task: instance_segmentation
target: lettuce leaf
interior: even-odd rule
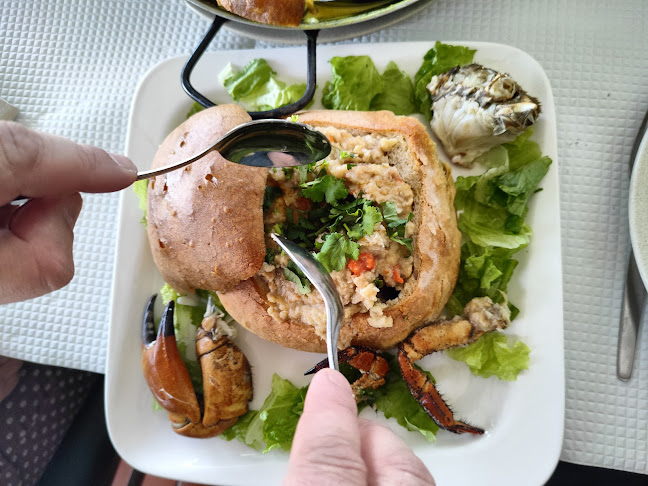
[[[389,110],[398,115],[407,115],[415,112],[414,97],[414,86],[408,74],[398,68],[395,62],[391,61],[381,76],[377,70],[373,62],[369,56],[348,56],[344,57],[335,57],[330,60],[332,68],[332,81],[325,84],[323,91],[322,104],[329,109],[370,111]]]
[[[390,370],[386,377],[387,383],[378,389],[365,391],[364,396],[367,402],[378,410],[383,412],[386,418],[395,418],[397,422],[408,430],[420,433],[427,441],[432,442],[436,440],[435,435],[439,428],[412,395],[407,385],[401,376],[397,358],[393,355],[389,360]],[[433,377],[426,372],[433,382]]]
[[[134,182],[132,187],[135,194],[138,198],[139,202],[139,208],[143,213],[142,219],[139,221],[146,226],[147,222],[147,199],[148,179],[144,179]]]
[[[385,71],[381,76],[385,89],[379,93],[371,100],[370,107],[370,111],[387,110],[391,111],[397,115],[408,115],[416,112],[414,101],[414,87],[409,75],[405,72],[400,70],[394,61],[390,61]]]
[[[242,104],[247,109],[253,111],[262,111],[276,108],[299,100],[306,90],[306,84],[300,83],[290,85],[277,79],[275,73],[265,59],[254,59],[241,69],[237,70],[229,63],[218,76],[221,82],[234,101]]]
[[[459,276],[454,292],[446,306],[449,315],[461,314],[465,305],[474,297],[488,296],[496,303],[505,303],[508,283],[518,262],[512,258],[514,254],[524,248],[531,242],[532,230],[524,221],[528,208],[528,201],[547,172],[552,161],[547,157],[543,157],[537,144],[529,139],[532,132],[528,130],[512,142],[493,149],[480,158],[480,162],[488,165],[489,169],[479,176],[458,177],[455,183],[456,190],[455,207],[461,212],[458,219],[458,226],[462,233],[464,241],[462,246]],[[519,311],[509,302],[513,319]]]
[[[276,448],[280,448],[285,451],[290,450],[297,423],[302,413],[307,387],[297,388],[289,381],[273,374],[270,393],[259,411],[250,411],[235,424],[222,434],[222,437],[229,441],[235,438],[252,447],[265,453]]]
[[[521,370],[528,370],[530,348],[521,341],[499,332],[486,333],[476,341],[468,346],[450,349],[445,352],[453,359],[466,362],[474,375],[484,377],[497,376],[500,380],[515,381]]]
[[[205,109],[202,105],[197,102],[193,102],[193,103],[189,111],[187,112],[186,117],[187,119],[194,115],[195,114]]]
[[[264,444],[262,439],[262,435],[252,434],[248,437],[249,428],[251,423],[257,420],[259,412],[254,410],[249,410],[246,414],[239,418],[236,423],[222,433],[220,437],[228,441],[236,439],[258,451],[262,451],[264,448]]]
[[[373,62],[369,56],[351,56],[341,57],[335,56],[330,61],[332,72],[332,81],[325,84],[323,91],[322,103],[327,109],[368,111],[374,97],[383,92],[384,83]]]
[[[202,370],[197,359],[195,344],[197,329],[200,325],[206,309],[206,301],[197,306],[193,306],[178,304],[177,300],[180,295],[166,283],[159,292],[165,306],[171,300],[176,301],[174,311],[174,328],[177,347],[180,355],[187,369],[194,388],[198,394],[202,394],[203,386]]]
[[[431,119],[431,96],[426,87],[434,76],[445,72],[454,67],[472,63],[474,55],[476,51],[462,46],[447,45],[437,41],[434,47],[425,54],[422,65],[417,72],[414,79],[414,99],[418,112],[422,113],[428,121]]]
[[[247,412],[238,422],[224,432],[221,437],[229,441],[236,439],[264,453],[276,448],[286,451],[290,450],[297,423],[303,412],[304,402],[308,387],[297,388],[289,381],[274,374],[272,378],[271,391],[260,410]],[[430,442],[434,441],[438,427],[421,406],[412,396],[400,373],[396,356],[389,357],[390,370],[387,376],[387,384],[375,390],[365,390],[363,405],[368,404],[383,412],[387,418],[395,418],[397,422],[408,430],[418,432]],[[342,362],[341,370],[351,383],[358,378],[359,372]]]

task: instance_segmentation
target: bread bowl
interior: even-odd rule
[[[306,0],[216,0],[219,6],[228,11],[241,17],[261,23],[270,25],[295,27],[299,26],[302,20],[306,6]]]
[[[322,131],[335,147],[326,163],[305,171],[270,171],[231,165],[215,153],[193,165],[191,170],[159,177],[149,187],[148,231],[154,258],[166,281],[180,292],[190,292],[197,288],[216,291],[229,314],[242,325],[262,338],[296,349],[319,352],[325,351],[324,312],[320,296],[314,289],[304,295],[298,291],[300,286],[286,278],[288,262],[286,256],[265,251],[272,248],[266,235],[272,230],[289,230],[302,219],[348,204],[374,214],[380,212],[382,221],[356,239],[357,255],[332,273],[346,309],[340,336],[340,348],[356,343],[378,349],[391,348],[418,327],[440,314],[455,285],[460,257],[460,239],[454,206],[454,186],[449,168],[438,159],[435,146],[423,125],[414,118],[396,116],[389,112],[312,111],[299,114],[299,121]],[[241,109],[231,105],[208,109],[189,119],[168,136],[156,155],[153,166],[165,165],[184,151],[197,151],[208,139],[246,120]],[[340,178],[349,194],[332,205],[304,197],[304,183],[326,176]],[[316,254],[332,232],[321,228],[317,241],[310,241]],[[263,213],[265,187],[281,189]],[[371,253],[374,263],[358,269],[361,254]],[[399,220],[400,236],[387,223]],[[336,229],[353,243],[348,229]],[[386,210],[391,209],[398,213],[389,220]],[[403,241],[411,238],[411,251]],[[390,295],[383,288],[393,289]]]

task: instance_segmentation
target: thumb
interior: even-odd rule
[[[44,198],[31,200],[12,212],[5,227],[0,227],[0,304],[19,301],[39,296],[62,287],[70,281],[74,273],[74,267],[72,250],[73,240],[73,228],[82,206],[81,196],[78,193],[58,198]]]
[[[357,415],[357,408],[350,385],[341,373],[330,369],[323,369],[314,376],[307,393],[302,416],[298,424],[293,442],[288,473],[284,481],[284,486],[300,485],[307,484],[312,486],[338,484],[352,485],[365,485],[367,472],[362,456],[360,432]]]

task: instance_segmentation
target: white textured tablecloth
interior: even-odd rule
[[[648,474],[648,327],[644,325],[633,377],[629,383],[618,382],[615,373],[617,333],[629,241],[627,215],[629,177],[628,158],[639,124],[648,106],[648,1],[438,0],[414,19],[352,42],[373,42],[435,39],[488,41],[514,45],[539,60],[552,82],[557,110],[564,273],[566,414],[562,460]],[[20,109],[19,123],[118,152],[123,151],[129,108],[137,82],[148,69],[169,56],[190,53],[209,23],[188,9],[181,0],[83,2],[79,0],[0,1],[0,96]],[[43,298],[0,308],[0,354],[38,362],[100,372],[104,370],[107,324],[117,218],[117,195],[84,195],[84,210],[77,226],[75,246],[76,276],[69,287]],[[255,41],[222,31],[211,49],[254,48]]]

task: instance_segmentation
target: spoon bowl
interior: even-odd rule
[[[257,120],[242,124],[231,130],[208,147],[194,156],[161,168],[138,172],[137,180],[146,179],[167,173],[190,164],[203,157],[213,151],[219,152],[223,157],[231,162],[249,166],[275,168],[291,167],[311,164],[323,159],[330,154],[331,148],[329,141],[325,136],[304,124],[283,120]]]

